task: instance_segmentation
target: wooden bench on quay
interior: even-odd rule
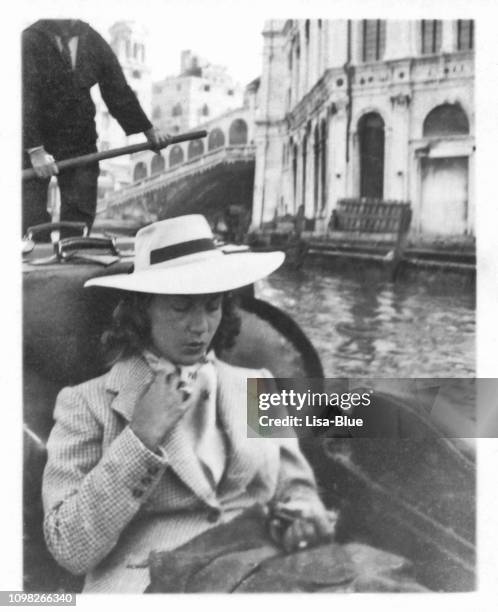
[[[322,236],[307,236],[308,248],[308,255],[319,255],[329,257],[339,257],[365,261],[377,261],[386,265],[394,274],[397,269],[403,255],[411,219],[411,211],[410,204],[405,202],[360,198],[340,199],[332,213],[326,234]]]

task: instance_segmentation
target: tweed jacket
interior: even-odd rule
[[[247,437],[246,378],[269,376],[267,371],[234,367],[216,359],[217,385],[217,415],[226,439],[227,461],[225,472],[216,490],[210,487],[192,450],[182,437],[181,428],[173,428],[162,447],[162,455],[153,452],[142,444],[129,425],[136,403],[154,375],[143,357],[135,357],[119,362],[105,375],[74,387],[63,389],[58,396],[54,415],[56,422],[47,444],[48,458],[43,481],[44,529],[47,546],[57,562],[74,574],[86,574],[84,592],[143,592],[149,582],[147,562],[151,550],[172,550],[217,524],[231,519],[253,504],[283,497],[303,497],[319,503],[312,470],[301,453],[295,439],[260,439]]]

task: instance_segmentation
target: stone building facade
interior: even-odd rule
[[[214,65],[194,54],[189,50],[181,52],[181,67],[178,75],[168,77],[161,81],[154,82],[152,92],[152,120],[164,130],[172,134],[185,131],[225,112],[242,106],[242,98],[243,92],[240,86],[233,81],[224,66]]]
[[[259,110],[256,122],[256,169],[253,211],[254,228],[278,215],[295,214],[302,205],[307,219],[313,219],[316,233],[325,233],[331,213],[340,198],[361,197],[410,202],[413,213],[411,234],[454,236],[472,235],[474,230],[474,24],[466,20],[356,20],[315,20],[276,20],[266,22]]]

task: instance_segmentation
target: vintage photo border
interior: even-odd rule
[[[377,17],[414,19],[424,17],[445,18],[472,18],[476,20],[476,140],[477,144],[476,185],[477,216],[476,223],[478,265],[477,338],[477,373],[483,377],[498,377],[496,350],[498,346],[498,261],[497,244],[498,198],[492,181],[497,172],[496,151],[498,140],[498,38],[496,34],[496,9],[492,0],[454,1],[392,0],[383,2],[363,0],[324,2],[317,0],[305,2],[275,0],[245,3],[243,8],[236,2],[203,0],[214,5],[219,19],[235,19],[243,27],[243,11],[261,11],[262,17],[293,17],[356,18]],[[16,3],[13,12],[5,19],[1,43],[4,84],[2,135],[3,239],[1,243],[4,274],[3,322],[2,337],[4,344],[0,381],[4,390],[2,440],[3,487],[4,491],[0,524],[3,544],[0,571],[0,590],[21,589],[21,484],[21,415],[20,408],[21,342],[20,243],[18,229],[20,225],[20,92],[19,34],[23,23],[33,10],[33,20],[42,15],[56,17],[74,14],[90,21],[90,5],[100,11],[113,11],[118,1],[76,0],[33,0]],[[429,609],[449,605],[455,610],[486,610],[498,601],[497,560],[498,541],[497,536],[498,497],[496,493],[496,467],[498,463],[498,440],[480,440],[478,457],[478,591],[470,594],[398,595],[394,596],[370,595],[355,597],[335,595],[333,600],[315,605],[337,605],[348,609],[373,605],[418,610],[421,604]],[[143,0],[142,6],[165,15],[166,29],[174,26],[174,9],[182,5],[193,9],[196,2],[157,0]],[[216,609],[236,605],[258,605],[257,600],[215,597],[209,604],[216,603]],[[125,18],[135,2],[119,2],[119,18]],[[78,607],[96,604],[98,595],[87,599],[80,596]],[[126,605],[126,596],[114,595],[112,605]],[[310,600],[299,597],[289,605],[308,605]],[[108,597],[99,597],[99,604],[110,601]],[[149,605],[160,604],[156,596]],[[139,603],[134,597],[132,605]]]

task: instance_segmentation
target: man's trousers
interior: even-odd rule
[[[62,170],[57,176],[61,199],[60,221],[74,221],[85,222],[90,231],[95,217],[97,198],[97,184],[99,173],[99,167],[98,162],[80,167]],[[42,223],[51,222],[51,217],[47,210],[47,202],[49,179],[34,178],[23,182],[22,197],[22,231],[24,235],[28,227]],[[79,234],[71,230],[63,230],[60,237],[65,237]],[[50,241],[49,233],[35,237],[37,241]]]

